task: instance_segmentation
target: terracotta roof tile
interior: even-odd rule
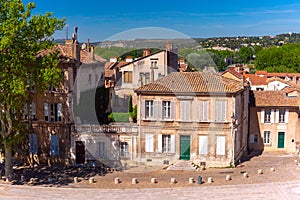
[[[236,77],[240,79],[241,79],[243,75],[239,73],[234,69],[233,68],[229,68],[222,73],[222,74],[229,73],[230,73]]]
[[[267,85],[267,77],[263,76],[261,77],[262,76],[258,76],[255,74],[248,74],[249,81],[251,82],[251,85]]]
[[[255,100],[255,106],[258,107],[272,107],[289,106],[298,107],[298,103],[297,98],[293,97],[287,97],[286,93],[282,91],[253,91],[254,96]]]
[[[84,63],[88,63],[97,61],[100,62],[104,62],[102,63],[106,62],[106,59],[103,58],[95,54],[94,55],[94,60],[92,60],[91,52],[89,52],[85,50],[81,50],[80,53],[80,61]]]
[[[135,90],[138,93],[150,93],[148,94],[155,93],[165,94],[190,93],[233,93],[237,92],[242,89],[241,86],[241,82],[224,77],[220,76],[222,75],[206,72],[175,72],[171,74],[155,81],[149,84],[143,86]]]

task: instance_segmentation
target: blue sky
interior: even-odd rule
[[[79,26],[79,41],[86,41],[88,37],[93,41],[100,41],[105,40],[116,34],[136,28],[151,27],[159,27],[174,30],[182,33],[190,37],[201,37],[203,38],[219,36],[250,36],[273,35],[291,32],[300,33],[300,2],[297,0],[253,0],[249,1],[237,0],[178,0],[169,1],[165,0],[150,0],[146,1],[138,0],[129,1],[107,0],[102,1],[100,0],[53,0],[49,1],[41,0],[35,0],[36,4],[36,9],[34,9],[34,14],[43,14],[46,12],[53,12],[55,17],[61,18],[66,16],[66,22],[69,26],[69,36],[70,38],[74,26]],[[55,34],[55,38],[65,38],[65,31],[60,31]],[[144,34],[140,34],[141,39]]]

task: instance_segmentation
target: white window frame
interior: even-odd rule
[[[263,140],[264,144],[269,145],[271,144],[271,131],[264,131],[264,135]]]
[[[162,104],[163,109],[162,113],[163,115],[163,119],[170,119],[171,117],[171,101],[163,101]]]
[[[154,101],[152,100],[145,100],[145,117],[148,118],[154,118]]]

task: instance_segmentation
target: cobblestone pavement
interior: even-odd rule
[[[249,184],[235,185],[213,186],[215,187],[207,186],[188,187],[170,188],[133,189],[94,189],[72,188],[47,188],[41,187],[19,186],[0,185],[0,199],[8,200],[13,199],[66,199],[143,199],[199,199],[208,200],[212,199],[237,200],[243,199],[252,200],[262,199],[267,200],[300,200],[300,181],[294,181],[292,182],[269,183],[261,184]]]

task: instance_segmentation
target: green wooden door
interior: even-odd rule
[[[180,136],[180,159],[183,160],[190,160],[190,136]]]
[[[278,132],[278,148],[284,148],[285,136],[285,132]]]

